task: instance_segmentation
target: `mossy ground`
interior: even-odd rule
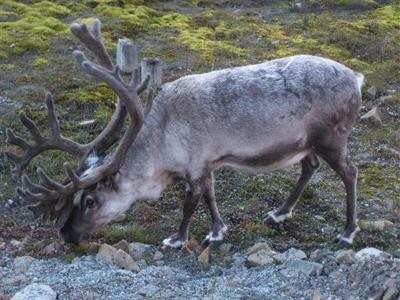
[[[376,127],[367,122],[358,122],[351,138],[351,152],[360,172],[360,219],[388,218],[395,223],[398,235],[400,225],[398,219],[400,204],[400,170],[398,157],[386,149],[396,147],[394,132],[398,129],[400,72],[400,5],[394,1],[306,1],[310,9],[299,11],[292,1],[185,1],[173,2],[118,0],[20,1],[0,0],[0,95],[18,103],[1,117],[1,129],[0,150],[6,149],[4,128],[12,127],[25,136],[15,114],[24,109],[41,125],[45,127],[43,98],[46,91],[53,91],[64,135],[82,142],[87,141],[100,132],[112,113],[115,96],[106,86],[94,82],[80,72],[72,58],[72,50],[79,46],[68,31],[68,25],[73,22],[91,23],[96,16],[103,21],[103,31],[107,48],[114,54],[117,38],[128,37],[137,43],[141,56],[159,57],[166,62],[165,80],[169,81],[184,75],[228,67],[256,63],[293,54],[312,54],[332,58],[364,73],[367,79],[366,89],[375,84],[379,95],[384,95],[392,88],[398,94],[382,106],[384,126]],[[282,203],[294,186],[299,171],[298,167],[265,175],[252,175],[230,170],[218,171],[216,191],[221,213],[230,230],[225,239],[238,247],[244,247],[261,239],[272,240],[277,249],[284,249],[296,244],[310,250],[321,244],[333,247],[332,240],[343,226],[345,213],[344,190],[340,181],[330,169],[324,165],[307,189],[294,216],[280,230],[264,227],[261,222],[264,213]],[[176,185],[165,191],[162,201],[137,203],[124,223],[106,228],[97,238],[101,237],[111,243],[121,238],[156,243],[175,231],[179,225],[184,194],[182,185]],[[370,245],[393,248],[395,244],[392,233],[362,233],[355,247]],[[0,204],[14,197],[14,185],[10,180],[10,163],[2,156],[0,163],[0,180],[4,183],[0,190]],[[35,160],[30,172],[40,164],[57,177],[63,161],[70,158],[56,151]],[[192,227],[192,236],[200,240],[207,234],[209,227],[209,214],[201,203]],[[15,220],[17,227],[21,220],[16,209],[6,212],[1,205],[4,215]],[[95,124],[83,128],[77,124],[85,119],[96,119]],[[389,199],[396,203],[393,211],[386,209],[384,202]],[[363,113],[375,105],[373,101],[364,100]],[[31,222],[29,215],[24,214],[25,221]]]

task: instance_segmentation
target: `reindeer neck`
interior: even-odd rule
[[[134,191],[136,199],[140,199],[159,198],[162,192],[172,180],[171,172],[166,167],[164,163],[166,160],[164,157],[165,150],[164,136],[160,129],[151,125],[154,122],[145,122],[137,138],[130,148],[125,162],[121,168],[119,174],[119,179],[122,189],[130,192]]]

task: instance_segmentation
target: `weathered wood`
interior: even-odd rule
[[[120,39],[118,40],[116,57],[117,63],[120,69],[123,73],[131,73],[133,69],[137,66],[137,51],[136,47],[131,40],[124,38],[126,39]]]
[[[159,89],[161,89],[162,83],[162,79],[163,63],[160,59],[152,58],[144,58],[141,63],[141,77],[143,81],[147,74],[151,75],[150,81],[147,88],[146,92],[144,113],[147,115],[151,108],[154,97]]]
[[[162,78],[163,64],[161,60],[160,59],[152,58],[143,58],[142,62],[141,63],[141,73],[142,81],[148,73],[151,75],[151,80],[149,84],[149,87],[154,88],[152,87],[160,88],[162,84]]]

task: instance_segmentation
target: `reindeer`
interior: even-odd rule
[[[351,244],[358,229],[356,217],[356,192],[357,170],[350,160],[347,149],[348,137],[361,105],[361,89],[364,77],[341,64],[328,59],[306,55],[288,57],[257,64],[186,76],[164,85],[153,101],[147,100],[145,109],[141,106],[140,95],[146,88],[150,80],[148,75],[140,84],[137,67],[133,68],[130,83],[125,82],[118,66],[113,63],[102,42],[100,21],[96,20],[90,29],[85,25],[71,24],[70,30],[98,60],[98,65],[90,60],[81,51],[74,51],[75,58],[84,71],[98,80],[106,83],[118,96],[115,112],[106,128],[91,143],[79,144],[62,136],[57,118],[54,112],[52,96],[46,98],[50,136],[43,136],[35,123],[22,113],[20,117],[23,124],[30,132],[34,143],[29,143],[8,129],[7,142],[23,149],[22,156],[8,151],[8,157],[15,162],[14,175],[19,177],[35,156],[49,149],[58,149],[73,155],[79,162],[74,170],[68,162],[64,165],[67,177],[63,182],[54,181],[41,169],[36,170],[40,183],[34,183],[24,174],[21,179],[23,188],[17,187],[17,194],[34,204],[29,207],[35,214],[54,221],[64,241],[78,243],[84,234],[94,232],[131,207],[134,202],[143,199],[158,199],[166,187],[179,179],[185,180],[189,187],[183,207],[183,219],[178,232],[162,242],[165,246],[180,247],[187,242],[190,222],[199,200],[203,198],[211,213],[212,227],[204,241],[211,243],[220,242],[227,229],[218,211],[214,191],[214,171],[224,167],[241,168],[256,171],[269,171],[281,169],[300,162],[301,174],[294,189],[281,207],[267,213],[264,220],[266,224],[280,223],[291,217],[293,210],[307,183],[319,167],[321,157],[342,178],[346,190],[347,216],[344,232],[337,237],[341,245]],[[128,113],[131,120],[114,152],[100,159],[116,141],[115,137],[123,130],[123,123]]]

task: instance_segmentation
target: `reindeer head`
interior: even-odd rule
[[[94,140],[87,144],[79,144],[66,138],[61,135],[58,121],[53,108],[53,100],[51,94],[47,94],[46,101],[49,127],[51,131],[50,137],[44,137],[34,122],[22,112],[20,116],[21,121],[31,134],[34,143],[29,143],[25,140],[15,135],[11,129],[7,129],[7,142],[23,149],[23,155],[18,155],[13,152],[6,152],[7,156],[16,163],[12,175],[18,179],[34,157],[47,150],[54,149],[65,151],[74,156],[78,162],[78,167],[74,170],[69,163],[63,164],[68,177],[61,183],[54,181],[40,168],[36,171],[40,180],[38,184],[34,183],[24,174],[21,179],[23,188],[18,187],[17,192],[20,196],[33,203],[29,208],[38,216],[55,221],[56,227],[60,228],[60,234],[66,242],[79,242],[83,234],[92,232],[109,221],[103,212],[108,205],[106,196],[116,191],[118,187],[118,172],[124,161],[129,149],[136,137],[143,123],[144,111],[140,103],[139,94],[147,89],[150,79],[149,74],[139,85],[139,73],[137,67],[133,65],[130,83],[125,82],[121,76],[119,67],[113,63],[102,42],[100,21],[96,20],[90,30],[86,25],[72,24],[70,30],[92,53],[97,59],[99,64],[94,63],[86,58],[82,51],[74,51],[75,58],[84,71],[97,79],[106,83],[118,96],[118,100],[114,114],[107,126]],[[116,142],[116,138],[122,130],[125,117],[128,111],[130,118],[130,123],[114,152],[100,162],[93,163],[93,156],[103,156],[106,150]],[[127,55],[136,57],[136,49],[132,47]],[[145,112],[149,111],[151,104],[149,96]]]

